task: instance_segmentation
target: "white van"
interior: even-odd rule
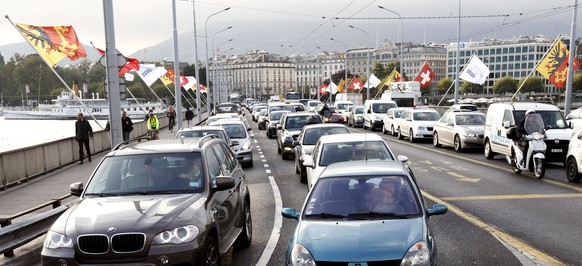
[[[565,163],[566,156],[570,140],[572,136],[572,130],[567,123],[560,109],[556,106],[551,104],[531,102],[512,102],[507,103],[494,103],[489,106],[487,113],[484,132],[484,143],[485,149],[484,154],[487,159],[492,159],[496,154],[509,155],[511,152],[512,140],[508,139],[506,133],[509,128],[517,126],[524,116],[527,110],[535,110],[543,119],[547,137],[546,142],[547,148],[545,156],[547,162],[560,162]]]
[[[369,128],[373,131],[377,128],[383,128],[383,121],[387,111],[392,108],[398,107],[396,102],[388,100],[366,100],[364,103],[364,116],[363,127],[364,129]]]

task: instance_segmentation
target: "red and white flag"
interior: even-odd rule
[[[348,89],[357,90],[359,92],[363,88],[363,84],[362,83],[357,77],[353,77],[353,78],[349,86],[348,85]]]
[[[328,86],[324,83],[323,82],[320,86],[320,94],[327,94],[325,93],[329,92],[329,90]]]
[[[420,72],[416,77],[414,80],[419,82],[421,87],[424,88],[428,88],[428,86],[431,80],[435,78],[436,75],[432,70],[429,65],[425,62]]]

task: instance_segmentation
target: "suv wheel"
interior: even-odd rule
[[[201,265],[215,265],[217,266],[221,264],[220,261],[220,256],[219,249],[217,241],[214,236],[208,236],[205,244],[204,251],[204,256],[203,256]]]
[[[250,202],[246,200],[245,205],[244,214],[244,222],[242,226],[242,231],[238,237],[235,243],[236,246],[241,248],[250,246],[252,239],[252,220],[250,206]]]
[[[567,161],[566,166],[566,175],[569,181],[572,182],[577,183],[581,181],[582,177],[582,175],[578,172],[578,168],[576,160],[574,157],[570,157]]]

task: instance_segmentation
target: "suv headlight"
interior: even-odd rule
[[[303,245],[299,244],[295,244],[292,249],[290,258],[291,260],[291,264],[295,266],[314,266],[316,265],[314,260],[311,254],[310,253]]]
[[[418,130],[426,130],[426,127],[424,126],[417,126]]]
[[[155,245],[158,244],[181,244],[190,242],[194,240],[199,234],[199,230],[196,226],[192,225],[188,225],[180,227],[161,232],[154,237],[151,243]]]
[[[401,262],[401,266],[408,266],[427,265],[431,261],[430,257],[430,253],[428,249],[427,245],[425,241],[419,241],[412,246],[407,252],[403,258]]]
[[[73,242],[71,238],[63,234],[58,233],[53,231],[48,231],[44,241],[44,247],[48,249],[70,248],[73,248]]]

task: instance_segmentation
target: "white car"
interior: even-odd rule
[[[218,114],[208,117],[206,121],[206,125],[212,125],[217,122],[221,120],[236,120],[240,121],[241,119],[240,115],[233,113],[228,113],[226,114]]]
[[[568,152],[566,158],[566,175],[569,181],[577,183],[582,180],[582,148],[581,150],[582,142],[582,130],[578,130],[576,134],[572,138],[569,144]]]
[[[229,120],[222,121],[218,121],[213,124],[224,128],[231,141],[238,161],[241,165],[249,167],[253,167],[253,162],[252,145],[251,138],[254,138],[254,134],[252,134],[251,129],[247,127],[245,123],[241,121]]]
[[[311,155],[303,155],[303,161],[307,174],[308,189],[311,189],[325,168],[330,164],[347,161],[387,160],[394,160],[396,159],[391,150],[382,138],[378,134],[358,133],[349,133],[345,134],[337,134],[321,136],[314,146]],[[406,156],[400,155],[396,158],[401,162],[405,162],[409,159]]]
[[[432,109],[411,109],[403,112],[400,119],[398,126],[398,138],[401,139],[408,137],[411,143],[418,139],[433,139],[433,128],[440,118],[440,114],[436,110]]]
[[[258,106],[254,108],[251,114],[252,116],[252,120],[256,122],[258,122],[258,118],[260,114],[260,111],[264,109],[267,109],[267,106],[265,105],[263,106]]]
[[[570,123],[572,128],[573,128],[573,133],[578,132],[581,128],[582,130],[582,108],[578,108],[578,109],[573,110],[565,117],[566,121],[566,122]]]
[[[387,111],[386,115],[383,120],[383,126],[382,130],[383,134],[385,134],[389,133],[393,136],[397,135],[398,124],[400,120],[400,118],[402,114],[405,110],[412,109],[409,107],[395,107],[397,108],[392,108]]]

